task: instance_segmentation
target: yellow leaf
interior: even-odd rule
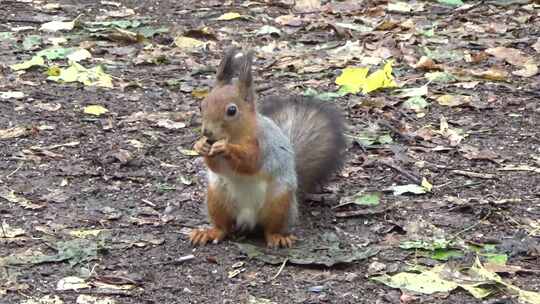
[[[69,234],[75,237],[80,238],[85,238],[89,236],[97,237],[102,231],[105,231],[102,229],[86,229],[88,230],[82,229],[76,229],[69,231]]]
[[[368,68],[345,68],[340,76],[336,78],[335,83],[342,86],[341,91],[343,92],[356,94],[360,91],[364,84],[369,70]]]
[[[174,41],[175,45],[181,49],[186,50],[192,50],[201,47],[205,44],[204,42],[193,38],[183,36],[179,36],[174,39]]]
[[[371,74],[366,78],[365,84],[363,87],[363,93],[366,94],[381,88],[388,88],[397,87],[397,86],[392,75],[392,68],[393,60],[389,60],[385,65],[382,70],[378,70]]]
[[[239,13],[233,12],[228,12],[230,13],[226,13],[215,19],[217,20],[221,20],[225,21],[237,19],[242,17]]]
[[[421,186],[424,188],[429,192],[431,191],[433,186],[432,185],[425,177],[423,177],[421,182]]]
[[[202,99],[206,97],[209,93],[208,89],[202,88],[204,89],[196,89],[191,92],[192,96],[198,99]]]
[[[47,73],[48,76],[59,76],[61,72],[61,68],[55,65],[48,68]]]
[[[195,151],[196,150],[185,149],[179,149],[180,153],[186,156],[197,156],[200,154]]]
[[[33,56],[31,59],[21,63],[12,65],[10,66],[13,70],[17,71],[20,70],[25,70],[30,68],[34,66],[44,66],[45,64],[44,58],[40,56]]]
[[[108,112],[108,111],[105,107],[98,105],[89,105],[84,108],[84,113],[93,115],[98,116]]]

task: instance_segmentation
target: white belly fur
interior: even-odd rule
[[[232,209],[236,218],[236,228],[249,230],[254,228],[257,224],[259,210],[264,206],[267,190],[269,186],[268,181],[256,176],[238,176],[240,175],[228,176],[218,175],[209,170],[208,173],[209,183],[215,185],[223,190],[227,193],[227,197],[230,203],[233,204]]]

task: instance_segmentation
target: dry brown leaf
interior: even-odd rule
[[[509,76],[508,72],[505,71],[498,68],[493,67],[488,70],[482,71],[471,71],[471,74],[475,76],[490,80],[499,81],[506,81]]]
[[[453,107],[461,105],[470,103],[472,101],[472,97],[471,96],[461,95],[452,95],[446,94],[440,96],[436,98],[436,101],[441,105]]]
[[[532,48],[535,49],[536,52],[539,53],[540,53],[540,38],[538,38],[536,42],[532,45]]]
[[[490,48],[485,51],[486,53],[491,55],[501,60],[503,60],[513,65],[518,66],[522,66],[530,60],[528,56],[527,56],[521,51],[517,49],[504,47],[496,47],[494,48]]]
[[[425,70],[441,70],[441,66],[437,64],[430,58],[426,56],[422,56],[418,61],[417,63],[412,66],[415,68]]]
[[[460,152],[463,153],[463,157],[464,157],[469,160],[488,160],[496,162],[499,162],[499,155],[492,151],[488,150],[482,150],[476,147],[469,145],[462,145],[459,149]]]
[[[5,129],[0,129],[0,140],[4,139],[8,139],[18,137],[25,136],[29,134],[29,130],[27,128],[23,127],[15,127],[11,128]]]
[[[275,22],[281,25],[286,26],[298,27],[302,25],[303,23],[302,19],[299,18],[293,15],[283,15],[275,18]]]
[[[312,12],[316,12],[320,11],[321,7],[321,5],[320,0],[297,0],[296,2],[295,0],[295,5],[294,9],[299,12],[305,13]]]
[[[517,76],[524,77],[530,77],[535,76],[538,72],[538,67],[536,63],[532,60],[530,60],[522,66],[522,69],[512,72],[512,74]]]

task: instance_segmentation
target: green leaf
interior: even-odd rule
[[[423,240],[405,241],[401,242],[399,247],[403,249],[423,249],[431,251],[434,251],[438,249],[446,249],[450,246],[451,242],[451,241],[443,239],[435,239],[431,241]]]
[[[489,263],[490,262],[494,264],[502,265],[506,265],[506,264],[508,260],[508,256],[505,254],[483,254],[483,257],[484,255],[487,259]]]
[[[429,254],[429,257],[436,260],[442,260],[446,261],[452,258],[456,258],[463,257],[464,255],[460,250],[452,249],[435,249],[434,251]]]
[[[337,92],[326,92],[320,93],[315,90],[316,89],[309,88],[302,94],[305,96],[313,97],[324,101],[329,101],[338,97],[340,97],[344,95],[343,93]]]
[[[150,38],[157,34],[165,33],[169,32],[169,29],[166,27],[160,27],[158,28],[149,26],[145,26],[138,29],[137,32],[141,35],[146,38]]]
[[[100,27],[117,28],[126,29],[131,28],[135,28],[140,26],[144,23],[138,20],[115,20],[113,21],[107,21],[91,22],[87,22],[86,21],[85,26],[90,27]],[[98,29],[96,30],[100,30],[102,29]]]
[[[449,83],[454,82],[458,79],[455,76],[450,73],[444,72],[433,72],[431,73],[426,73],[425,76],[429,81],[436,83]]]
[[[12,32],[0,32],[0,41],[13,39],[14,37],[14,36]]]
[[[369,206],[374,206],[379,205],[380,201],[381,193],[380,193],[374,192],[376,193],[368,193],[356,196],[355,195],[354,202],[355,204]]]
[[[23,41],[23,49],[25,50],[29,50],[33,49],[41,44],[42,40],[41,36],[35,35],[28,35]]]
[[[456,7],[464,5],[463,1],[461,0],[437,0],[439,3],[451,6],[456,6]]]
[[[445,265],[439,265],[428,271],[420,273],[411,273],[403,272],[392,276],[386,275],[371,278],[371,279],[382,283],[393,288],[398,288],[425,294],[432,294],[438,292],[450,292],[459,286],[454,282],[442,279],[439,274]]]
[[[75,51],[75,48],[52,47],[51,47],[40,51],[36,53],[36,56],[40,56],[44,57],[49,60],[63,59],[67,58],[68,54],[69,54]]]
[[[415,88],[400,89],[400,94],[397,96],[401,98],[408,97],[413,97],[426,96],[428,93],[428,89],[427,85],[423,85],[423,86]]]
[[[423,97],[419,96],[413,96],[415,97],[411,97],[404,102],[402,106],[407,109],[413,110],[418,113],[418,112],[422,112],[425,108],[429,106],[429,104]]]
[[[43,57],[39,56],[33,56],[31,59],[21,63],[12,65],[10,67],[14,70],[16,71],[21,70],[25,70],[35,66],[44,66],[45,64]]]

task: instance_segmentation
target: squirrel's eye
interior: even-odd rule
[[[229,107],[228,105],[226,112],[227,116],[233,117],[232,116],[236,115],[237,111],[237,106],[235,105],[230,105]]]

